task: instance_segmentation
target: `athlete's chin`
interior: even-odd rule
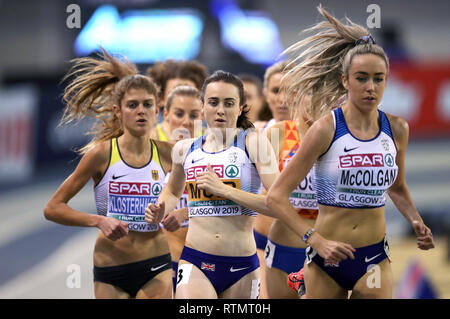
[[[368,113],[378,109],[379,102],[374,100],[368,101],[363,100],[358,103],[354,103],[354,104],[357,108],[359,110],[363,113]]]
[[[274,117],[275,118],[279,121],[288,120],[290,119],[290,112],[288,108],[285,109],[287,110],[281,110],[283,111],[278,110]]]
[[[379,104],[380,101],[375,99],[364,99],[361,101],[361,105],[365,105],[363,106],[368,107],[372,108],[374,107],[376,108]]]
[[[130,130],[129,129],[129,133],[133,136],[138,138],[141,137],[146,136],[150,133],[149,132],[148,128],[144,128],[140,127],[142,128],[138,128]]]
[[[234,132],[234,129],[237,127],[229,127],[225,125],[214,125],[210,127],[209,126],[209,131],[214,132],[220,132],[225,135],[227,131],[231,131]]]
[[[227,128],[227,124],[226,122],[218,121],[214,121],[212,125],[211,124],[211,128],[213,128],[222,129]]]

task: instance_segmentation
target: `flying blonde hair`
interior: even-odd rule
[[[141,88],[154,95],[157,100],[159,90],[155,83],[148,77],[143,75],[138,74],[138,70],[136,66],[125,58],[121,60],[110,55],[102,48],[103,55],[99,55],[100,59],[88,57],[78,58],[70,61],[74,64],[62,81],[69,80],[69,83],[64,90],[63,95],[63,100],[66,105],[60,123],[60,125],[69,123],[73,121],[78,121],[86,117],[96,118],[96,122],[88,133],[93,136],[92,140],[86,145],[78,150],[79,153],[84,154],[92,147],[98,143],[117,137],[123,134],[123,128],[119,119],[115,114],[113,110],[113,105],[121,106],[121,101],[126,92],[132,88],[139,89]]]
[[[344,102],[347,91],[343,86],[341,77],[342,73],[347,77],[352,60],[355,55],[366,54],[375,54],[384,59],[388,71],[389,67],[389,60],[383,49],[377,45],[372,37],[366,29],[346,18],[346,24],[342,23],[320,6],[316,9],[326,20],[319,23],[303,31],[307,33],[316,33],[288,47],[284,53],[292,60],[290,64],[291,68],[282,79],[282,85],[285,89],[291,107],[298,106],[303,99],[310,95],[311,101],[311,107],[305,111],[311,120],[315,121],[331,110],[339,106]]]

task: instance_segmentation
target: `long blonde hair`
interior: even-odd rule
[[[268,87],[270,78],[274,75],[274,74],[287,72],[287,71],[290,67],[290,61],[283,60],[276,63],[268,67],[265,72],[264,75],[263,87],[266,88]]]
[[[293,107],[297,106],[307,95],[311,95],[311,108],[305,111],[313,122],[344,102],[347,91],[342,84],[341,74],[347,76],[353,57],[360,54],[374,54],[383,58],[386,63],[387,71],[389,67],[389,60],[383,49],[377,45],[367,30],[363,27],[346,18],[346,24],[342,23],[330,14],[320,5],[317,9],[326,20],[318,23],[303,32],[310,32],[314,34],[290,46],[284,53],[292,59],[291,68],[282,79],[282,84]]]
[[[86,145],[77,151],[82,154],[85,153],[92,147],[98,143],[119,136],[123,134],[123,126],[113,110],[114,105],[121,106],[121,101],[125,93],[132,88],[142,88],[146,90],[151,94],[155,95],[156,100],[158,96],[158,88],[150,78],[146,76],[138,74],[138,68],[124,57],[120,60],[112,56],[102,49],[103,55],[99,55],[100,59],[88,57],[78,58],[71,61],[74,64],[62,81],[70,79],[69,83],[64,90],[63,96],[63,100],[66,106],[60,122],[60,125],[69,123],[73,121],[78,121],[86,117],[91,117],[98,120],[87,134],[93,135],[92,140]]]

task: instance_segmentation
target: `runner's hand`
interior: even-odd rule
[[[424,224],[422,220],[415,220],[412,222],[412,226],[416,234],[418,248],[423,250],[427,250],[431,249],[435,247],[433,236],[431,230]]]
[[[325,239],[321,235],[317,233],[313,233],[309,241],[312,248],[317,251],[320,256],[326,260],[331,263],[337,263],[348,258],[355,259],[353,254],[356,250],[349,244],[337,241],[333,241]]]
[[[179,210],[171,211],[168,215],[163,218],[161,222],[166,230],[172,232],[173,232],[181,228],[181,222],[184,221],[180,217]]]
[[[150,203],[146,209],[145,210],[145,220],[147,223],[154,224],[159,224],[163,218],[164,217],[165,207],[165,202],[161,202],[156,204]]]
[[[196,179],[196,183],[199,189],[204,190],[211,194],[218,196],[223,196],[224,191],[227,186],[222,182],[214,171],[208,162],[207,170],[203,172],[198,174]]]
[[[110,217],[103,217],[99,223],[98,227],[107,238],[111,240],[115,241],[127,235],[128,233],[128,225],[126,222],[120,221],[114,218]]]

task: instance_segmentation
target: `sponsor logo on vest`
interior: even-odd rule
[[[194,159],[193,157],[192,161],[192,165],[193,164],[204,159],[204,157],[199,159]]]
[[[116,176],[113,174],[112,179],[115,180],[117,179],[125,176],[128,175],[128,174]]]
[[[393,157],[390,153],[386,153],[388,154],[385,154],[385,161],[387,166],[392,167],[394,166],[395,162]]]
[[[358,148],[360,147],[356,147],[348,149],[345,147],[344,148],[344,152],[349,152]]]
[[[152,187],[152,194],[155,195],[159,195],[161,193],[162,187],[159,183],[154,183]]]
[[[341,156],[339,158],[339,163],[341,168],[365,167],[384,167],[383,154],[379,153],[373,153],[369,154],[352,154]]]
[[[127,182],[109,182],[109,193],[111,194],[128,195],[151,195],[151,183],[147,183]]]
[[[225,170],[225,173],[227,177],[232,178],[236,177],[239,173],[239,170],[237,166],[232,164],[233,165],[228,165]]]
[[[186,180],[195,180],[198,174],[207,171],[207,165],[199,165],[201,166],[196,166],[188,168],[186,171]],[[211,167],[216,174],[217,174],[219,178],[223,178],[224,176],[224,165],[211,165]]]

